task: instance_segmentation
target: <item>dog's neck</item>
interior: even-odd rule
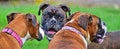
[[[31,37],[28,31],[26,35],[23,39],[22,37],[21,39],[23,43],[24,44],[27,39]]]
[[[69,26],[65,26],[61,29],[64,30],[65,29],[70,30],[74,32],[83,36],[84,38],[84,35],[78,30],[73,27]]]
[[[30,36],[27,28],[27,20],[23,17],[19,17],[15,19],[6,26],[8,28],[10,28],[19,35],[22,40],[23,44],[24,44],[27,39],[31,37]]]
[[[83,33],[82,33],[85,38],[88,38],[88,32],[81,27],[75,22],[71,22],[75,20],[72,20],[68,22],[64,25],[66,26],[70,26],[73,27],[78,30],[82,32],[85,32]]]
[[[84,29],[77,24],[77,22],[73,22],[76,20],[73,19],[71,20],[65,24],[65,26],[69,26],[73,27],[81,32],[85,38],[88,44],[90,43],[89,38],[90,40],[90,36],[89,31],[84,30]]]
[[[64,30],[70,30],[80,35],[80,36],[83,40],[85,44],[85,45],[87,49],[87,42],[83,34],[78,30],[73,27],[68,26],[64,26],[62,29],[62,30],[66,29]]]
[[[15,32],[10,28],[5,28],[1,31],[8,34],[14,37],[18,42],[21,47],[22,47],[23,43],[21,39],[17,33]]]

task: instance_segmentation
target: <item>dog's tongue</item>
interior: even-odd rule
[[[103,39],[99,39],[99,43],[100,45],[103,41]]]
[[[49,34],[55,34],[56,32],[52,30],[48,31]]]
[[[99,39],[99,44],[100,44],[105,40],[103,39],[107,36],[103,36],[103,38],[99,38],[98,41]]]

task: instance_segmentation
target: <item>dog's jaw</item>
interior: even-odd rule
[[[29,33],[28,31],[26,35],[24,38],[21,38],[23,43],[24,44],[27,39],[31,38],[30,34]]]
[[[26,40],[31,38],[30,33],[29,35],[29,31],[28,31],[25,37],[21,38],[23,43],[24,44]],[[44,36],[44,32],[42,28],[40,26],[39,29],[40,32],[39,32],[41,35],[43,40]]]
[[[106,36],[107,28],[104,22],[102,20],[101,23],[101,29],[99,29],[103,32],[100,32],[97,34],[95,36],[94,42],[101,44],[104,40],[105,36]],[[102,33],[102,34],[101,35],[101,33]]]
[[[105,22],[101,22],[102,24],[101,23],[102,27],[103,31],[104,29],[104,34],[102,39],[99,39],[99,43],[100,45],[103,41],[103,40],[106,36],[107,28],[104,23]]]
[[[52,38],[48,36],[47,37],[49,41],[53,39]]]
[[[52,40],[53,36],[57,33],[55,31],[47,31],[47,32],[49,36],[47,36],[47,37],[49,41]],[[51,32],[51,34],[49,33]]]
[[[103,41],[106,35],[107,29],[107,27],[106,27],[104,22],[101,22],[102,28],[104,30],[104,34],[102,38],[103,39],[99,39],[99,43],[100,45]]]

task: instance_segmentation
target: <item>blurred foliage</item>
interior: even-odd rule
[[[14,5],[27,4],[37,4],[37,5],[45,1],[43,0],[0,0],[0,4],[1,4],[5,5],[3,4],[7,5],[5,4],[10,5]]]

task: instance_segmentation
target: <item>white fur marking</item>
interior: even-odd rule
[[[55,20],[54,16],[53,15],[52,19]]]
[[[73,19],[68,22],[69,23],[70,23],[74,21],[74,19]]]
[[[85,38],[80,34],[79,34],[82,38],[85,44],[86,48],[87,49],[87,42]]]
[[[42,34],[42,38],[44,38],[44,32],[42,28],[40,26],[39,28],[40,34]]]
[[[105,31],[104,38],[107,31],[107,28],[103,23],[102,21],[102,29],[106,30]]]
[[[28,31],[26,35],[24,38],[21,38],[23,43],[24,44],[27,39],[31,38],[30,34],[29,33]]]
[[[88,32],[88,35],[86,39],[89,46],[90,42],[91,44],[90,38],[90,34]]]

